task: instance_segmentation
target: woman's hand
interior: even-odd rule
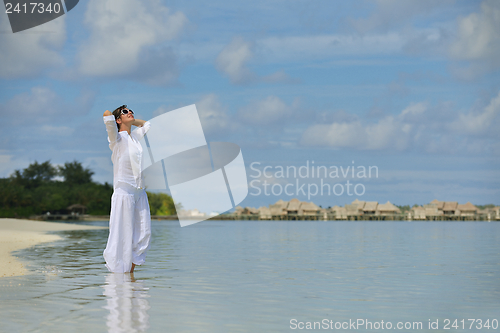
[[[106,110],[103,115],[104,116],[108,116],[113,115],[111,114],[113,113],[108,110]]]

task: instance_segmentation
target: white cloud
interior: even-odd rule
[[[391,116],[389,116],[374,124],[370,124],[366,125],[359,121],[348,123],[333,123],[329,125],[320,124],[311,126],[303,133],[301,140],[301,144],[307,146],[329,146],[337,148],[351,148],[371,150],[389,149],[404,150],[408,145],[408,135],[411,127],[401,123],[396,119]]]
[[[427,103],[421,102],[417,103],[413,103],[411,104],[402,111],[400,117],[403,121],[408,122],[418,122],[425,121],[425,112],[426,112],[428,108]]]
[[[173,39],[182,32],[188,21],[185,15],[181,12],[172,13],[157,0],[146,1],[132,0],[89,0],[85,21],[91,32],[90,38],[81,46],[79,56],[79,69],[82,74],[93,76],[130,76],[149,81],[154,84],[168,83],[177,77],[174,52],[163,43]]]
[[[42,131],[45,135],[50,135],[57,136],[66,137],[74,133],[75,129],[75,128],[70,127],[66,126],[60,126],[44,125],[40,127]]]
[[[59,52],[62,48],[66,39],[66,32],[65,17],[63,16],[39,26],[15,34],[10,32],[11,30],[6,13],[0,16],[0,31],[5,32],[0,34],[0,78],[13,79],[11,78],[30,77],[35,76],[48,68],[52,68],[63,65],[64,61]]]
[[[244,40],[241,36],[237,36],[227,45],[222,50],[217,57],[215,63],[217,69],[228,77],[233,84],[245,84],[253,82],[261,82],[276,83],[280,82],[285,83],[297,83],[298,80],[292,78],[282,70],[276,72],[265,76],[259,76],[248,68],[248,63],[255,58],[255,44]]]
[[[223,135],[224,132],[231,131],[238,127],[238,123],[234,121],[227,112],[227,108],[220,102],[219,97],[215,94],[208,94],[203,96],[197,101],[195,103],[202,126],[205,134],[212,135]],[[175,106],[171,105],[168,106],[162,105],[153,112],[153,117],[160,115],[183,106],[179,105]]]
[[[64,99],[50,88],[40,86],[36,86],[25,92],[16,95],[3,104],[0,104],[0,112],[9,126],[2,131],[0,135],[0,142],[9,149],[16,149],[28,145],[32,150],[35,147],[55,147],[64,144],[64,138],[70,138],[85,117],[93,102],[93,95],[84,92],[73,101],[69,102]]]
[[[83,155],[90,154],[100,154],[99,150],[106,151],[107,145],[105,130],[101,118],[92,118],[91,123],[87,119],[88,113],[92,106],[94,99],[94,95],[84,90],[73,99],[65,98],[50,88],[36,85],[29,90],[16,95],[4,103],[0,104],[0,114],[7,125],[0,133],[0,149],[3,157],[0,162],[6,162],[0,169],[0,177],[5,177],[12,173],[15,169],[24,168],[35,160],[42,161],[50,160],[54,163],[68,161],[75,159],[80,160]]]
[[[277,125],[286,123],[289,119],[294,116],[295,111],[298,109],[298,100],[294,101],[291,105],[288,105],[278,97],[274,96],[269,96],[263,100],[255,101],[244,107],[239,110],[239,116],[242,122],[246,124],[256,125],[260,126]]]
[[[208,134],[212,134],[217,133],[223,130],[229,130],[234,129],[237,124],[233,122],[228,115],[225,107],[223,107],[218,98],[215,94],[210,94],[202,97],[196,104],[196,105],[204,131]]]
[[[459,117],[450,124],[450,128],[459,133],[464,132],[468,134],[486,134],[492,131],[498,134],[498,127],[500,124],[499,118],[500,110],[500,92],[496,97],[492,99],[482,112],[470,112],[466,114],[460,114]]]
[[[0,106],[3,112],[5,118],[7,118],[12,125],[22,124],[28,121],[32,124],[44,124],[52,122],[58,117],[69,116],[69,113],[65,113],[65,104],[62,98],[49,88],[41,86],[32,87],[29,92],[24,92],[16,95],[4,104],[5,105]]]
[[[489,71],[498,69],[500,66],[500,36],[498,32],[500,31],[500,2],[496,0],[486,0],[481,3],[481,10],[477,13],[472,13],[465,17],[458,18],[458,29],[456,38],[449,48],[450,55],[453,59],[471,61],[470,68],[455,68],[455,73],[464,78],[470,78]]]
[[[494,61],[497,65],[500,64],[500,2],[494,0],[492,1],[484,1],[481,5],[481,11],[458,19],[458,33],[457,40],[451,45],[450,50],[451,55],[457,59]]]
[[[218,70],[227,75],[232,82],[237,84],[250,82],[255,79],[255,75],[246,67],[246,63],[253,58],[253,50],[252,52],[253,45],[249,42],[245,41],[242,37],[235,37],[219,54],[216,59],[216,66]]]
[[[463,113],[453,112],[451,118],[446,103],[431,108],[424,102],[411,104],[396,116],[389,115],[372,124],[356,118],[350,121],[335,121],[329,124],[317,124],[310,126],[304,131],[299,143],[304,146],[319,146],[337,148],[351,148],[361,150],[391,150],[402,151],[414,148],[427,152],[436,153],[451,153],[460,152],[476,153],[480,151],[498,153],[498,127],[500,123],[500,92],[479,112],[473,112]]]

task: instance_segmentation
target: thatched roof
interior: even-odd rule
[[[298,199],[294,198],[290,200],[287,207],[287,211],[298,211],[301,204],[301,203]]]
[[[285,201],[281,199],[279,200],[274,204],[272,205],[277,206],[286,206],[288,202]]]
[[[437,208],[442,210],[445,203],[445,202],[437,200],[438,199],[435,199],[429,203],[434,204],[436,204]]]
[[[287,213],[286,209],[278,205],[279,206],[273,205],[272,204],[269,208],[271,212],[272,215],[286,215]]]
[[[342,211],[346,211],[347,209],[345,207],[341,207],[337,205],[334,206],[329,209],[334,212]]]
[[[269,206],[270,209],[273,215],[286,215],[286,208],[288,204],[289,203],[280,199],[274,204]]]
[[[362,210],[364,207],[366,203],[365,201],[361,201],[357,199],[356,199],[350,204],[353,205],[357,205],[358,209]]]
[[[286,207],[288,204],[288,202],[284,201],[280,199],[281,200],[278,200],[275,204],[271,205],[270,206],[270,207],[281,208],[286,208]]]
[[[356,204],[346,204],[344,207],[347,211],[352,212],[360,213],[359,212],[358,205]]]
[[[374,201],[376,202],[366,202],[363,208],[363,210],[364,212],[369,211],[375,211],[377,210],[378,202]]]
[[[459,202],[445,202],[443,207],[442,210],[445,211],[455,211],[457,209],[458,203]]]
[[[462,212],[468,211],[472,211],[476,212],[478,209],[477,207],[469,202],[465,203],[467,204],[458,204],[456,208]]]
[[[258,213],[261,215],[271,215],[271,211],[270,208],[263,206],[258,208]]]
[[[387,203],[378,205],[377,210],[383,212],[395,212],[400,213],[400,209],[388,201]]]
[[[67,210],[80,209],[87,209],[87,207],[83,205],[79,204],[74,204],[69,206],[68,205]]]
[[[243,211],[244,213],[249,214],[258,214],[258,209],[257,209],[253,207],[245,207]]]
[[[338,215],[347,214],[347,209],[344,207],[337,207],[336,211],[335,209],[335,214]]]
[[[317,211],[321,209],[321,208],[312,202],[302,202],[300,208],[301,210],[306,211]]]

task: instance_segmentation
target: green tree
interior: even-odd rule
[[[65,213],[67,206],[78,203],[87,207],[87,213],[93,215],[102,215],[109,214],[113,189],[112,185],[107,183],[103,184],[94,183],[91,178],[94,172],[83,167],[80,162],[74,161],[57,168],[51,165],[49,160],[43,163],[36,162],[21,171],[17,169],[10,178],[0,178],[0,217],[27,217],[31,215],[39,215],[48,212],[57,213],[55,212]],[[152,215],[174,215],[176,206],[171,196],[164,193],[153,193],[147,192]],[[58,174],[63,177],[65,181],[56,181],[52,179]]]
[[[172,215],[176,214],[176,209],[175,211],[176,206],[171,196],[167,194],[163,193],[157,193],[147,192],[150,207],[151,215]]]
[[[11,177],[14,182],[20,185],[25,186],[29,188],[37,187],[44,183],[51,181],[58,173],[56,168],[50,164],[50,160],[49,160],[40,164],[36,161],[23,170],[24,171],[15,170],[14,174]]]
[[[63,177],[65,182],[72,185],[81,184],[87,184],[92,182],[92,175],[95,173],[89,169],[83,168],[82,164],[76,160],[68,164],[68,162],[58,168],[59,175]]]
[[[406,212],[411,210],[411,207],[408,205],[396,205],[401,211],[402,212]]]
[[[493,204],[487,204],[485,205],[474,205],[479,209],[484,209],[493,208],[496,206]]]

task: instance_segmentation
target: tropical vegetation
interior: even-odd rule
[[[76,161],[66,163],[62,166],[53,166],[49,160],[42,163],[36,161],[23,170],[16,170],[9,178],[0,178],[0,217],[28,217],[32,215],[67,213],[67,208],[75,203],[86,207],[86,213],[92,215],[109,215],[113,189],[112,185],[106,182],[102,184],[92,181],[92,176],[94,172],[87,168],[84,168],[80,162]],[[175,215],[175,205],[170,195],[163,193],[153,193],[147,192],[152,215]]]

